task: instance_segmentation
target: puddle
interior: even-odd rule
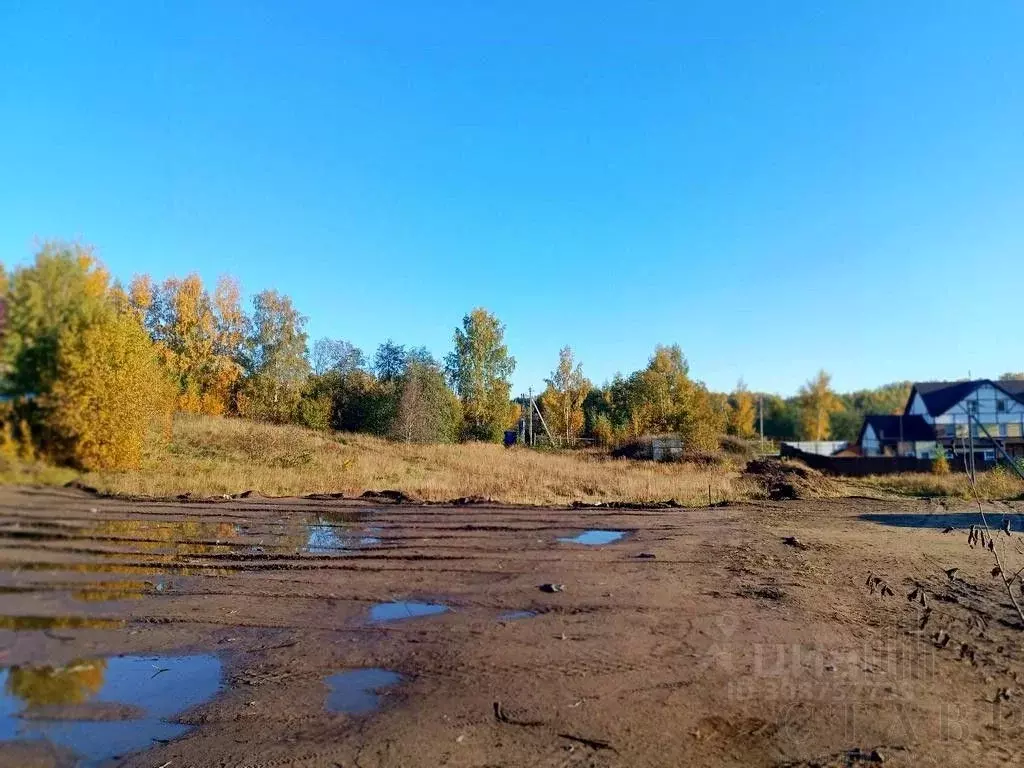
[[[63,667],[39,666],[15,666],[0,671],[3,694],[0,698],[0,741],[44,740],[74,750],[80,758],[79,766],[96,766],[114,757],[153,746],[155,740],[175,739],[187,732],[190,727],[165,720],[213,697],[220,688],[221,664],[214,655],[196,655],[175,657],[130,656],[74,661]]]
[[[58,629],[114,629],[123,628],[127,622],[120,619],[98,618],[75,616],[59,616],[55,617],[37,616],[0,616],[0,630],[24,631]]]
[[[537,613],[533,611],[525,610],[518,610],[504,613],[498,616],[498,621],[513,621],[535,617]]]
[[[915,528],[929,528],[944,529],[950,527],[957,529],[969,529],[971,525],[983,526],[981,514],[975,512],[963,513],[915,514],[889,514],[879,513],[863,514],[858,517],[863,520],[889,526]],[[1009,519],[1011,532],[1024,532],[1024,515],[993,512],[986,512],[985,516],[991,529],[998,532],[1003,529],[1004,521]]]
[[[343,543],[342,539],[332,525],[310,524],[308,532],[308,538],[304,549],[306,553],[324,554],[345,552],[348,548]]]
[[[442,604],[436,604],[408,601],[394,601],[390,602],[378,603],[372,606],[369,613],[369,621],[373,623],[386,622],[439,614],[448,611],[448,607]]]
[[[379,668],[366,668],[337,673],[326,678],[326,682],[331,690],[326,702],[326,707],[329,711],[353,714],[364,714],[380,707],[380,697],[377,693],[380,689],[396,685],[401,682],[401,676],[394,672]]]
[[[343,524],[338,524],[337,515],[326,515],[318,516],[315,521],[308,524],[308,537],[303,551],[310,554],[346,554],[358,549],[381,545],[380,536],[372,535],[381,531],[379,526],[369,527],[357,532],[348,523],[348,514],[342,516]],[[366,512],[360,512],[365,520]]]
[[[574,537],[563,537],[558,539],[559,542],[566,543],[573,543],[587,545],[603,545],[615,542],[623,538],[627,534],[623,531],[593,529],[585,531]]]

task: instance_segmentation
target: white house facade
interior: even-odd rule
[[[958,451],[966,450],[972,439],[979,461],[993,461],[997,458],[996,441],[1012,458],[1024,457],[1024,381],[971,380],[956,382],[924,382],[914,384],[903,415],[866,417],[859,442],[862,454],[867,456],[890,455],[932,457],[940,447],[947,452],[956,447]]]

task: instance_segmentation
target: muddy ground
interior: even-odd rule
[[[168,720],[193,726],[181,737],[150,741],[151,748],[97,763],[144,768],[212,766],[807,766],[815,765],[974,766],[1019,764],[1024,741],[1024,636],[985,548],[967,546],[961,519],[941,517],[968,505],[852,499],[739,504],[707,509],[633,510],[407,506],[304,499],[145,503],[98,498],[73,490],[9,489],[0,491],[0,647],[6,678],[0,765],[74,765],[68,748],[25,737],[18,729],[41,718],[132,722],[144,709],[184,710]],[[116,675],[121,654],[152,655],[153,678],[181,701],[90,701],[104,673]],[[994,540],[1010,564],[1024,565],[1021,509],[989,504],[997,526],[1010,519],[1013,533]],[[211,684],[159,659],[191,654],[219,666],[211,697],[196,705],[185,696]],[[368,667],[400,675],[375,691],[374,673],[350,690],[329,687],[328,676]],[[449,609],[420,617],[389,617],[374,605],[398,600],[417,601]],[[561,541],[588,529],[622,530],[624,538],[601,547]],[[86,692],[68,695],[52,681],[59,679]],[[926,519],[935,529],[891,526]],[[328,710],[354,700],[356,714]],[[565,585],[564,591],[542,592],[544,584]]]

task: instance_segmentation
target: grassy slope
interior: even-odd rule
[[[176,418],[171,443],[167,450],[148,456],[141,471],[115,474],[92,473],[82,478],[85,483],[116,493],[163,496],[189,492],[202,496],[254,490],[266,495],[295,495],[320,492],[340,492],[354,496],[366,490],[396,489],[425,500],[446,500],[462,496],[477,495],[511,503],[567,503],[573,501],[659,501],[673,498],[687,504],[707,504],[709,485],[715,500],[745,498],[757,493],[755,487],[736,472],[723,469],[614,459],[591,454],[530,451],[480,443],[452,445],[407,445],[360,434],[314,432],[299,427],[266,425],[237,419],[183,416]]]

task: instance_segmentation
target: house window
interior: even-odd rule
[[[983,457],[984,461],[989,462],[995,461],[995,450],[987,450],[983,452]]]
[[[1007,409],[1007,404],[1006,400],[1002,399],[997,399],[996,404],[996,408],[997,412],[1005,412]]]
[[[967,411],[972,414],[976,414],[978,412],[979,404],[977,400],[970,400],[966,402]]]
[[[1022,425],[1019,423],[1009,423],[1004,425],[1006,437],[1013,437],[1018,438],[1022,437]]]

